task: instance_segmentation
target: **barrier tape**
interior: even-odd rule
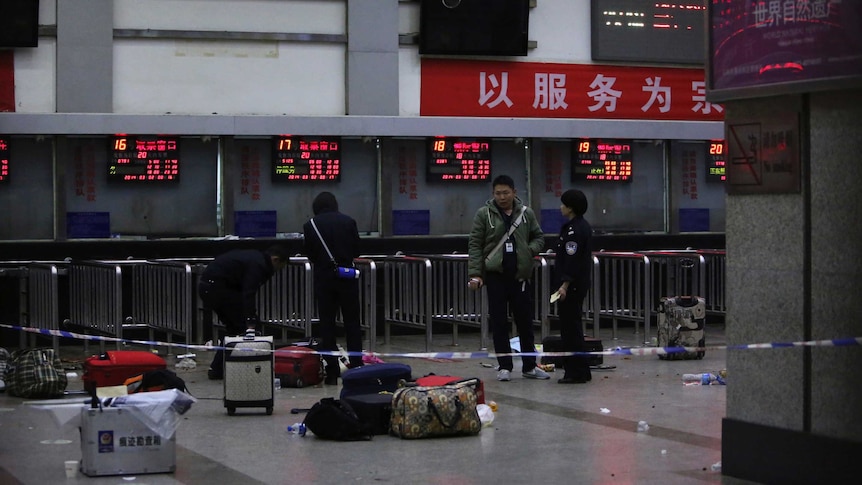
[[[406,353],[354,352],[317,350],[313,352],[324,356],[356,356],[369,355],[378,357],[462,359],[484,359],[508,356],[563,357],[581,355],[616,355],[631,356],[664,355],[685,352],[693,352],[711,350],[740,350],[773,349],[808,347],[841,347],[862,345],[862,337],[847,337],[849,338],[787,342],[779,342],[733,345],[724,345],[697,347],[645,347],[627,348],[617,347],[603,351],[587,352],[526,352],[498,353],[485,351],[465,352],[416,352]],[[0,328],[5,328],[48,336],[54,336],[82,340],[166,347],[174,347],[191,350],[208,350],[213,351],[228,348],[221,346],[212,346],[132,339],[82,334],[67,331],[42,329],[4,324],[0,324]],[[231,348],[232,351],[262,352],[260,349]],[[279,352],[309,354],[307,351],[280,350]]]

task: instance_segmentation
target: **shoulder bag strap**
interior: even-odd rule
[[[518,217],[514,220],[512,224],[508,230],[503,236],[494,248],[489,252],[488,256],[486,256],[485,260],[486,264],[491,258],[502,246],[509,238],[517,228],[523,221],[524,215],[528,206],[524,205],[519,213]]]
[[[337,263],[330,250],[329,250],[328,246],[323,238],[316,225],[313,218],[310,221],[311,224],[320,241],[330,258],[333,263],[337,266]]]

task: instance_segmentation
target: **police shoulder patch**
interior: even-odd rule
[[[577,251],[578,246],[577,242],[572,241],[568,241],[565,246],[565,250],[568,255],[574,255]]]

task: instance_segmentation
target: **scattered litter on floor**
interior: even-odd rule
[[[640,432],[645,432],[649,430],[649,426],[647,422],[642,420],[638,422],[637,427],[637,431]]]
[[[667,451],[666,449],[662,449],[661,452],[662,455],[667,455]]]
[[[602,408],[600,409],[601,413],[605,414],[609,414],[610,412],[611,411],[607,408]]]
[[[714,472],[720,472],[722,468],[722,464],[721,461],[719,461],[711,465],[711,470]]]

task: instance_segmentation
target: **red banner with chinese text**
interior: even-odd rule
[[[15,111],[14,80],[14,73],[13,50],[0,50],[0,112],[11,112]]]
[[[436,59],[430,58],[421,60],[420,116],[582,118],[714,121],[724,121],[723,106],[705,101],[705,75],[703,69],[540,63]]]

